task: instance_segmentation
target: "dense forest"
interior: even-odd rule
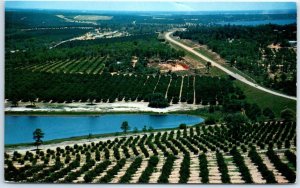
[[[207,45],[211,49],[219,54],[227,61],[228,65],[236,67],[252,77],[259,83],[271,88],[278,90],[291,95],[296,95],[296,53],[295,49],[291,47],[289,41],[296,41],[296,24],[282,26],[276,25],[246,26],[234,26],[230,25],[220,26],[202,26],[190,27],[184,32],[176,32],[175,35],[181,38],[190,39],[199,43]],[[278,49],[270,47],[270,45],[278,46]]]

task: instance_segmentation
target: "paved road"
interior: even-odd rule
[[[184,49],[192,53],[197,56],[206,61],[210,61],[212,65],[220,69],[229,75],[242,82],[262,91],[278,96],[293,100],[297,100],[297,98],[296,97],[283,94],[271,90],[260,86],[248,80],[242,76],[237,73],[235,73],[226,68],[207,57],[194,50],[193,48],[186,46],[186,45],[179,42],[170,37],[171,33],[172,35],[174,31],[166,33],[165,38],[170,42],[179,46]]]

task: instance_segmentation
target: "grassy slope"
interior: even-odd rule
[[[286,108],[289,108],[295,111],[296,111],[296,101],[277,96],[258,90],[239,81],[235,80],[237,81],[234,81],[234,84],[239,87],[243,90],[246,96],[246,100],[250,103],[257,103],[262,109],[268,107],[272,109],[276,115],[277,116],[279,116],[281,111]]]
[[[211,67],[210,72],[210,74],[208,75],[215,76],[227,76],[227,74],[215,67]],[[206,64],[206,62],[202,59],[190,52],[186,51],[185,50],[185,55],[188,57],[193,59],[197,61],[205,66]],[[169,43],[173,48],[178,50],[182,50],[183,49],[171,43]]]
[[[218,59],[217,54],[213,53],[212,52],[207,50],[203,48],[195,47],[194,50],[218,63]],[[252,81],[253,82],[257,82],[249,76],[243,72],[235,68],[230,66],[230,65],[222,63],[220,63],[223,66],[229,70],[235,73],[237,73],[243,76],[244,77],[248,80]],[[176,39],[177,41],[182,43],[188,46],[194,46],[194,43],[190,41],[184,40],[186,41]],[[202,63],[202,64],[206,65],[206,61],[205,61],[201,59]],[[198,58],[198,57],[193,54],[191,55],[193,55]],[[224,74],[223,72],[219,70],[221,72]],[[216,67],[215,69],[217,69]]]

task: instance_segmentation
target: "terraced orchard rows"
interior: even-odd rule
[[[61,60],[51,61],[47,63],[41,64],[34,64],[25,66],[21,66],[16,68],[18,70],[29,70],[33,72],[39,72],[60,73],[70,73],[91,74],[100,74],[105,66],[105,62],[107,58],[101,57],[88,57],[90,58],[71,59]]]
[[[242,125],[238,136],[233,134],[235,127],[223,124],[210,126],[200,125],[181,130],[147,133],[115,138],[116,139],[90,142],[80,145],[72,145],[44,150],[34,153],[29,151],[22,153],[15,152],[9,154],[5,153],[5,177],[6,181],[25,182],[86,183],[291,183],[295,182],[296,173],[296,124],[289,122],[266,122],[261,123]]]
[[[37,98],[46,102],[52,101],[55,102],[66,102],[79,101],[84,102],[90,99],[99,102],[112,102],[125,100],[126,101],[149,101],[149,94],[160,93],[171,103],[186,102],[190,104],[201,104],[205,105],[209,104],[214,105],[223,103],[225,98],[229,98],[229,96],[234,95],[239,96],[240,89],[234,87],[229,79],[215,77],[197,76],[155,75],[157,76],[135,75],[112,75],[108,73],[99,75],[90,75],[51,73],[35,73],[27,71],[12,71],[12,74],[6,74],[6,99],[15,100],[31,101]]]

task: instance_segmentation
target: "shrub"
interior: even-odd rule
[[[148,164],[146,168],[142,173],[138,181],[140,183],[148,183],[151,175],[153,172],[155,167],[157,166],[159,159],[157,156],[151,156],[149,160]]]
[[[23,160],[25,159],[18,159],[18,164],[19,162],[22,166],[23,165],[25,161]]]
[[[277,181],[276,181],[273,173],[269,170],[268,169],[266,165],[264,164],[262,159],[254,149],[251,149],[248,155],[254,164],[257,165],[258,170],[260,171],[263,177],[267,182],[268,183],[277,183]]]
[[[282,111],[281,112],[280,114],[282,119],[285,121],[295,121],[296,117],[296,115],[294,111],[288,108]]]
[[[188,179],[190,176],[190,158],[189,154],[185,154],[184,158],[181,164],[181,167],[179,172],[180,174],[180,178],[179,183],[187,183]]]
[[[106,183],[110,182],[113,177],[118,173],[121,168],[125,165],[126,159],[122,158],[122,159],[117,162],[117,163],[112,169],[108,170],[106,175],[102,177],[99,181],[99,183]]]
[[[120,156],[119,151],[117,147],[116,146],[113,150],[114,152],[114,156],[118,161],[120,158]]]
[[[13,157],[18,158],[20,158],[22,155],[16,151],[13,152]]]
[[[283,163],[280,159],[274,152],[274,151],[270,149],[267,151],[267,155],[278,171],[283,174],[290,183],[294,183],[296,179],[296,175],[294,171],[289,168],[287,164]]]
[[[108,160],[110,155],[109,151],[106,147],[104,150],[105,154],[104,154],[106,159]]]
[[[222,154],[218,152],[216,154],[218,166],[218,168],[221,173],[221,179],[223,183],[230,183],[230,178],[228,173],[228,169]]]
[[[284,153],[290,163],[296,168],[297,165],[296,164],[297,161],[296,156],[295,154],[288,150],[286,150],[285,153]]]
[[[97,150],[95,154],[95,159],[96,161],[100,161],[100,152]]]
[[[101,163],[98,164],[98,166],[97,164],[93,170],[89,171],[85,174],[84,179],[86,183],[91,182],[94,178],[95,177],[100,174],[105,170],[107,169],[107,167],[112,163],[109,161],[105,161]]]
[[[230,151],[233,156],[233,160],[239,169],[240,172],[242,176],[242,179],[247,183],[253,183],[249,170],[245,164],[244,159],[241,155],[237,150],[238,149],[234,148]]]
[[[171,173],[174,161],[175,161],[175,157],[173,155],[169,155],[166,160],[162,168],[162,172],[158,180],[158,183],[168,183],[168,178]]]
[[[80,170],[78,170],[74,172],[70,172],[65,178],[62,182],[67,182],[65,183],[71,182],[81,175],[83,173],[87,171],[93,166],[95,165],[95,161],[94,160],[90,160],[81,167]],[[77,160],[78,164],[80,163]]]
[[[186,129],[187,127],[187,125],[185,124],[180,124],[179,127],[179,129]]]
[[[71,158],[68,154],[65,159],[65,164],[68,164],[71,160]]]
[[[81,160],[81,158],[80,154],[76,154],[76,160],[79,161]]]
[[[44,163],[45,165],[49,163],[49,158],[46,157],[44,160]]]
[[[87,163],[90,159],[91,161],[91,153],[87,152],[86,155],[86,161]]]
[[[216,123],[216,120],[214,116],[207,116],[209,117],[205,119],[205,124],[208,125],[212,125]]]
[[[76,168],[80,165],[78,161],[73,161],[73,162],[69,164],[66,168],[62,168],[61,170],[57,171],[53,172],[55,173],[50,173],[45,179],[40,182],[43,182],[52,183],[63,177],[70,171],[75,168]]]
[[[209,177],[208,164],[207,159],[205,154],[201,154],[200,156],[199,154],[200,170],[200,175],[202,182],[203,183],[207,183],[209,182],[209,178],[207,177]]]
[[[122,146],[122,148],[126,158],[129,158],[130,156],[128,148],[126,146]]]
[[[130,180],[132,176],[137,170],[140,166],[142,162],[142,158],[139,157],[135,159],[126,171],[126,172],[121,178],[119,182],[120,183],[128,183]]]
[[[141,149],[145,156],[145,158],[148,158],[149,156],[148,150],[143,146],[145,145],[140,145],[140,149]]]
[[[163,94],[159,93],[152,93],[154,94],[150,94],[146,97],[149,99],[149,105],[148,105],[149,107],[158,108],[164,108],[169,106],[168,100],[165,98]]]

